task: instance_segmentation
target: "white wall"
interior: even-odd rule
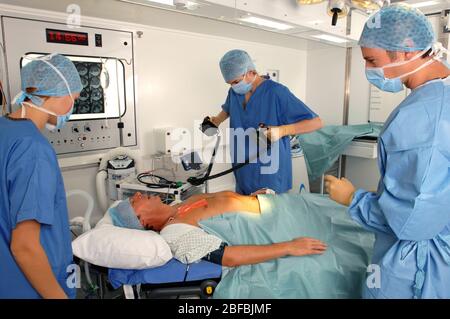
[[[193,32],[233,38],[248,41],[263,43],[297,49],[305,49],[310,43],[306,40],[278,33],[270,32],[255,28],[250,28],[236,24],[226,22],[187,14],[159,9],[112,0],[27,0],[0,0],[0,3],[8,5],[20,6],[28,11],[35,12],[39,10],[46,10],[63,14],[65,20],[67,15],[66,11],[69,5],[77,4],[81,10],[81,24],[86,24],[87,17],[93,17],[107,19],[111,21],[118,21],[137,24],[148,25],[159,28]]]
[[[343,125],[343,111],[345,87],[345,69],[346,49],[340,48],[326,48],[308,52],[307,62],[308,66],[307,81],[307,103],[317,111],[324,121],[326,125]],[[367,123],[369,118],[369,84],[365,76],[365,67],[360,48],[353,48],[351,54],[350,84],[349,91],[349,125]],[[376,188],[379,177],[376,158],[373,160],[347,156],[345,173],[346,177],[354,183],[356,187],[372,190]]]
[[[362,56],[361,50],[357,47],[352,49],[350,84],[349,117],[349,125],[369,123],[369,98],[370,86],[365,75],[365,62]],[[345,173],[345,177],[349,179],[358,188],[362,188],[368,190],[375,190],[380,176],[378,171],[377,160],[375,159],[367,159],[349,156],[346,157]]]
[[[138,29],[144,32],[144,37],[135,41],[135,52],[137,76],[137,113],[139,154],[146,158],[155,151],[153,136],[153,128],[169,126],[193,128],[193,120],[202,120],[204,116],[218,113],[227,95],[228,86],[223,82],[218,63],[223,54],[230,49],[240,48],[248,51],[253,58],[259,70],[275,69],[280,71],[280,81],[286,85],[301,99],[306,99],[306,52],[292,49],[205,35],[169,30],[146,28],[142,26]],[[84,168],[80,170],[70,170],[63,173],[67,191],[75,189],[83,189],[95,195],[94,183],[96,168]],[[211,191],[234,188],[234,182],[232,174],[214,181],[210,185]],[[69,200],[69,208],[71,216],[83,215],[85,207],[79,204],[80,200],[75,199]],[[224,164],[215,166],[214,171],[221,171],[229,166]],[[144,168],[150,168],[150,161],[144,161]],[[101,212],[96,208],[96,218],[101,217]]]
[[[345,49],[326,46],[319,44],[305,45],[305,40],[290,38],[288,42],[286,36],[274,34],[213,21],[206,23],[205,19],[179,15],[181,21],[176,20],[176,15],[171,14],[168,20],[162,21],[154,11],[147,8],[141,10],[149,12],[148,24],[152,24],[154,18],[159,27],[124,23],[114,20],[104,20],[83,16],[83,20],[91,26],[99,25],[115,29],[134,31],[143,31],[143,38],[135,38],[135,47],[138,141],[137,152],[146,159],[155,151],[152,131],[157,127],[172,126],[181,126],[193,129],[193,121],[218,112],[227,94],[228,86],[223,82],[218,65],[218,61],[226,51],[236,48],[247,50],[253,58],[259,71],[263,72],[268,69],[280,70],[280,82],[289,87],[291,91],[304,101],[329,124],[341,124],[344,87]],[[96,196],[95,184],[96,166],[79,169],[63,169],[66,191],[80,189]],[[210,183],[211,191],[233,188],[234,182],[232,174]],[[88,12],[103,18],[114,12],[117,17],[120,8],[116,7],[113,1],[113,11],[98,10],[99,6],[89,6],[86,1],[79,1],[85,3],[84,13]],[[68,201],[71,217],[82,215],[86,207],[83,201],[74,197]],[[42,14],[42,19],[51,19],[54,13],[27,9],[34,14]],[[212,25],[213,31],[209,34],[180,30],[189,25],[190,30],[201,30],[208,33],[207,25]],[[146,16],[133,9],[133,14],[142,22]],[[41,8],[49,5],[50,1],[43,1],[32,5]],[[95,206],[94,220],[104,214]],[[228,168],[228,165],[215,165],[215,172]],[[148,160],[144,162],[143,168],[151,168]],[[28,6],[31,1],[19,1]],[[98,1],[99,5],[106,5],[106,1]],[[163,16],[168,14],[158,10]],[[166,27],[160,27],[163,21]],[[305,51],[307,46],[312,51]]]
[[[328,48],[308,52],[307,62],[308,66],[307,81],[307,103],[317,111],[324,121],[326,125],[343,125],[343,111],[345,87],[345,66],[346,50],[341,48]],[[361,50],[358,48],[353,48],[351,54],[350,84],[349,91],[349,125],[367,123],[369,118],[369,84],[365,76],[365,64],[362,58]],[[376,189],[379,178],[379,174],[376,159],[369,159],[347,156],[346,161],[345,176],[354,183],[357,188],[362,188],[372,190]]]
[[[306,102],[322,119],[325,125],[342,125],[343,113],[345,80],[345,65],[346,49],[335,47],[328,47],[308,51],[307,58],[307,77],[306,90],[307,88]]]
[[[350,89],[349,112],[348,125],[368,123],[369,118],[369,98],[370,86],[365,75],[365,64],[360,47],[352,48],[351,70],[350,77]]]

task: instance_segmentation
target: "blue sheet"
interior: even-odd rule
[[[261,245],[290,240],[297,237],[314,237],[327,243],[329,247],[325,254],[316,256],[286,257],[259,264],[232,268],[224,274],[214,293],[214,298],[246,299],[255,298],[360,298],[372,252],[374,236],[348,217],[347,208],[332,201],[327,197],[315,194],[284,194],[275,196],[265,195],[258,196],[262,215],[251,213],[227,213],[201,222],[201,227],[209,233],[217,235],[230,245]]]
[[[124,285],[151,284],[156,284],[179,283],[184,281],[186,270],[186,265],[172,258],[169,262],[164,265],[159,267],[141,270],[109,269],[109,280],[112,286],[116,289]],[[200,280],[220,278],[222,273],[222,267],[219,265],[202,260],[202,261],[190,265],[187,277],[186,278],[186,282],[198,281]]]
[[[318,178],[328,170],[356,137],[366,136],[377,137],[382,129],[382,124],[368,124],[343,126],[339,125],[333,125],[327,126],[317,131],[311,133],[298,135],[297,138],[304,152],[305,156],[308,173],[311,182]]]

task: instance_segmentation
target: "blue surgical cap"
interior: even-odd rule
[[[243,75],[249,71],[256,70],[255,66],[252,61],[248,53],[242,50],[233,50],[228,52],[224,55],[220,61],[220,68],[226,83],[227,82],[231,81]]]
[[[21,94],[17,96],[15,101],[18,105],[28,98],[36,105],[42,105],[42,99],[38,97],[40,96],[58,97],[70,95],[66,84],[61,77],[48,63],[52,64],[61,74],[66,80],[72,94],[81,92],[83,88],[79,74],[74,64],[67,57],[57,54],[46,56],[41,59],[34,59],[23,67],[21,70],[21,86],[22,90]],[[29,88],[36,88],[35,92],[29,93],[26,91]],[[45,59],[45,63],[42,59]]]
[[[400,51],[404,52],[421,51],[430,48],[435,41],[435,36],[431,24],[427,18],[420,10],[404,4],[395,4],[383,8],[369,18],[365,25],[359,41],[360,47],[373,48],[379,48],[391,51]]]
[[[114,225],[118,227],[133,229],[141,230],[145,230],[137,217],[133,208],[129,200],[122,200],[116,207],[112,207],[108,210],[111,217]]]

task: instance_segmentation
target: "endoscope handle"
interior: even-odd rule
[[[205,117],[200,127],[200,129],[205,135],[209,136],[213,136],[218,134],[218,126],[217,126],[212,122],[210,117],[208,116],[206,117]]]
[[[260,146],[261,142],[263,142],[265,147],[266,145],[268,150],[271,146],[271,140],[264,134],[264,130],[268,130],[270,129],[266,124],[262,123],[260,123],[257,132],[258,144],[258,148],[262,147]],[[258,151],[258,157],[259,155],[259,149]]]
[[[187,179],[187,182],[194,186],[199,186],[203,184],[207,179],[208,178],[203,178],[191,177]]]

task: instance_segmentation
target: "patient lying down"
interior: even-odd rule
[[[261,214],[258,196],[245,196],[230,192],[219,192],[219,193],[195,195],[182,203],[172,206],[164,204],[158,196],[147,196],[137,193],[129,199],[121,202],[116,207],[110,208],[109,212],[116,226],[145,230],[159,231],[169,245],[175,258],[184,263],[191,263],[202,259],[229,267],[259,263],[286,256],[299,256],[321,254],[327,249],[327,245],[320,241],[312,238],[296,238],[290,241],[265,245],[247,245],[229,246],[216,236],[207,233],[199,226],[199,222],[220,214],[241,212]]]

